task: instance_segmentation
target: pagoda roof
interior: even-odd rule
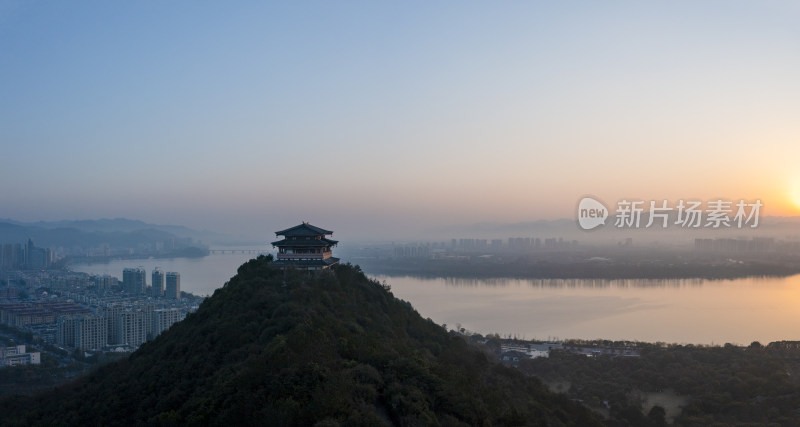
[[[278,241],[270,243],[274,246],[309,247],[324,247],[336,245],[338,241],[325,238],[320,239],[285,239]]]
[[[312,225],[304,221],[302,224],[274,233],[278,236],[282,235],[287,236],[309,236],[328,235],[332,235],[333,231],[326,230]]]

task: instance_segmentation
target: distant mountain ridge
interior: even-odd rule
[[[177,225],[167,225],[153,224],[138,220],[133,220],[125,218],[103,218],[95,220],[72,220],[50,221],[24,222],[8,219],[0,219],[0,223],[5,223],[25,227],[32,227],[46,229],[74,229],[86,232],[99,232],[103,233],[122,232],[133,232],[148,229],[157,230],[169,233],[179,237],[188,237],[201,240],[203,236],[223,236],[219,234],[207,230],[199,231],[185,226]]]
[[[178,249],[203,246],[198,239],[199,233],[186,227],[178,226],[161,226],[128,219],[65,221],[28,223],[11,220],[0,220],[0,244],[11,243],[23,244],[31,239],[37,247],[64,248],[69,253],[103,247],[107,247],[111,250],[136,249],[148,248],[154,252],[157,248]]]

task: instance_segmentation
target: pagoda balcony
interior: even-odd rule
[[[289,260],[312,259],[327,259],[332,257],[332,252],[328,251],[330,252],[318,253],[292,254],[286,253],[278,253],[277,259],[282,260]]]

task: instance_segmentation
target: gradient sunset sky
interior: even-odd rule
[[[0,0],[0,135],[3,162],[0,168],[0,217],[24,221],[123,217],[242,234],[269,233],[304,220],[335,230],[338,237],[415,233],[440,225],[572,218],[579,198],[589,193],[610,201],[622,199],[762,199],[764,215],[799,215],[800,206],[800,3],[791,1],[563,2],[400,2],[22,1]]]

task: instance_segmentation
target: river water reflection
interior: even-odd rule
[[[532,339],[596,338],[658,342],[708,344],[748,344],[754,341],[800,340],[800,275],[783,278],[748,278],[729,280],[560,280],[419,278],[404,276],[374,276],[390,285],[395,295],[410,302],[423,317],[429,317],[439,324],[445,323],[452,329],[459,323],[463,328],[485,334],[494,332]]]
[[[410,302],[422,316],[453,328],[458,324],[467,329],[485,334],[494,332],[531,339],[566,338],[595,338],[704,344],[748,344],[753,341],[800,340],[800,275],[783,278],[748,278],[729,280],[560,280],[422,278],[378,275],[374,277],[391,285],[394,295]],[[103,264],[73,265],[74,270],[97,274],[109,274],[121,278],[122,268],[142,266],[147,270],[148,284],[153,267],[181,273],[181,289],[200,295],[209,295],[235,274],[237,267],[255,255],[239,252],[225,252],[194,259],[118,260]]]

